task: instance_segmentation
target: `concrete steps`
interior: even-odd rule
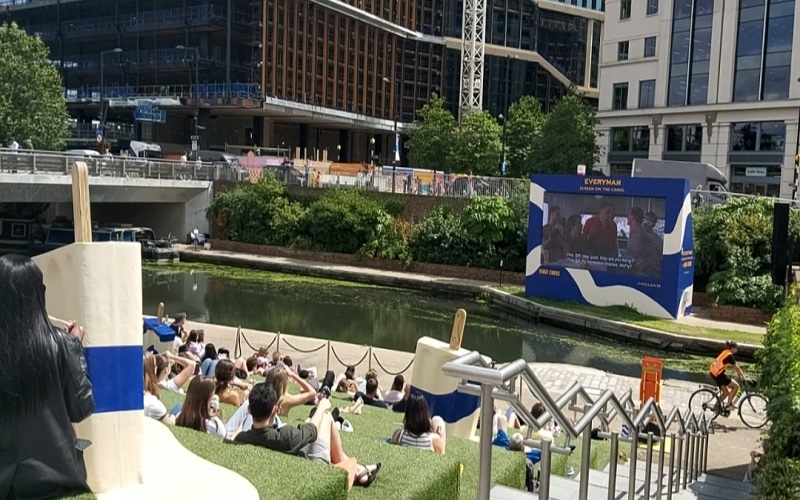
[[[674,490],[671,499],[676,500],[754,500],[753,487],[749,484],[711,475],[702,475],[685,490]],[[569,478],[554,476],[551,478],[550,495],[551,500],[573,500],[578,498],[580,476]],[[590,470],[589,477],[588,498],[592,500],[604,500],[608,498],[608,467],[603,471]],[[538,495],[497,485],[492,488],[492,500],[528,500],[538,498]],[[630,477],[630,466],[621,464],[618,468],[614,500],[628,500],[628,489]],[[648,500],[644,494],[644,486],[645,464],[638,460],[636,478],[636,500]],[[650,499],[657,498],[657,462],[652,465],[650,487]],[[661,499],[667,499],[667,472],[665,467]],[[673,484],[678,484],[676,478]]]

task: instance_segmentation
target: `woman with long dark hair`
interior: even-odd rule
[[[92,413],[94,406],[91,383],[88,379],[82,345],[83,329],[73,322],[64,331],[51,324],[45,305],[45,288],[42,272],[30,258],[18,255],[0,256],[0,423],[0,498],[47,498],[58,497],[74,491],[89,491],[83,456],[84,445],[76,437],[72,425],[85,419]]]
[[[216,382],[215,394],[218,395],[221,402],[237,406],[241,406],[247,399],[252,387],[241,382],[235,380],[235,370],[234,363],[228,359],[220,359],[216,365],[214,375]],[[245,392],[239,393],[231,388],[238,387]]]
[[[404,426],[393,434],[392,443],[441,454],[445,454],[446,436],[444,420],[438,416],[431,418],[426,399],[421,394],[411,393],[406,401],[406,408],[404,418]]]
[[[219,397],[214,394],[215,388],[215,383],[213,379],[199,376],[191,380],[188,388],[183,406],[176,420],[176,425],[193,429],[202,432],[206,432],[224,439],[227,435],[225,424],[219,416]]]

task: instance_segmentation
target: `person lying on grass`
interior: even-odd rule
[[[353,474],[352,484],[367,487],[371,485],[381,468],[381,463],[367,466],[358,464],[344,452],[339,431],[332,416],[328,411],[331,405],[327,398],[320,399],[309,418],[298,426],[284,425],[278,429],[272,424],[279,412],[278,396],[273,388],[264,382],[256,385],[250,394],[248,408],[253,420],[252,428],[248,431],[242,431],[233,436],[233,443],[261,446],[268,449],[302,457],[320,463],[337,465]]]
[[[509,437],[508,430],[509,427],[507,417],[498,411],[495,415],[497,433],[491,444],[512,451],[524,451],[528,460],[533,464],[539,463],[541,456],[541,452],[537,449],[532,449],[524,445],[524,438],[522,434],[517,431]],[[552,440],[552,435],[539,435],[540,440],[545,439]]]
[[[428,451],[433,451],[438,454],[445,454],[446,438],[445,424],[442,418],[438,416],[431,418],[427,402],[421,394],[411,394],[406,401],[406,408],[404,416],[404,427],[395,431],[391,439],[392,443]]]

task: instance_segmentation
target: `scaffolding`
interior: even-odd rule
[[[482,109],[485,47],[486,0],[464,0],[463,23],[462,48],[461,57],[462,61],[459,115],[459,120],[469,111]]]

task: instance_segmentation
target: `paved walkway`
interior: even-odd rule
[[[412,379],[414,354],[373,347],[371,353],[368,347],[334,341],[330,341],[330,351],[327,341],[281,334],[279,350],[282,354],[291,356],[296,363],[302,366],[316,366],[322,377],[326,369],[334,370],[337,374],[343,372],[346,365],[352,364],[357,365],[357,373],[363,376],[370,367],[377,369],[380,386],[385,388],[391,386],[395,373],[403,371],[407,381]],[[591,368],[566,364],[530,363],[531,368],[552,396],[557,397],[577,381],[587,388],[593,397],[609,388],[619,396],[630,390],[634,393],[634,401],[638,403],[639,379],[611,374]],[[711,436],[708,464],[709,472],[735,480],[741,480],[751,450],[756,449],[759,432],[747,428],[735,417],[721,420],[717,433]],[[664,380],[662,387],[662,409],[667,413],[674,407],[687,409],[690,395],[698,387],[696,383],[676,380]],[[189,329],[205,329],[205,341],[234,350],[237,329],[232,327],[188,322]],[[270,352],[275,351],[278,336],[274,333],[243,329],[242,356],[248,356],[261,346],[269,346]],[[535,400],[526,387],[522,394],[523,405],[530,407]]]
[[[280,257],[274,257],[215,250],[193,250],[189,247],[184,247],[180,250],[188,255],[209,256],[226,261],[231,264],[256,264],[259,268],[323,277],[336,277],[364,282],[365,278],[369,281],[390,285],[411,286],[415,288],[422,288],[433,282],[455,287],[496,287],[498,283],[437,276],[417,273],[389,271],[363,267],[342,265]],[[714,321],[701,314],[680,319],[678,322],[690,326],[734,330],[751,333],[765,333],[767,328],[751,325]]]

